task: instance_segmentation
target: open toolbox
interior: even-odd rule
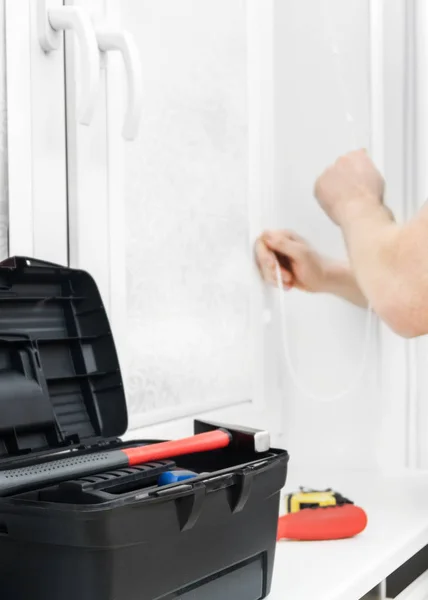
[[[286,481],[288,458],[287,451],[243,443],[239,426],[236,439],[220,448],[168,456],[138,464],[116,466],[110,457],[158,447],[155,440],[120,441],[127,428],[127,409],[119,363],[110,326],[96,283],[88,273],[32,259],[12,258],[0,264],[0,583],[2,600],[218,600],[260,600],[269,594],[274,563],[280,492]],[[195,421],[195,435],[206,430],[206,424]]]

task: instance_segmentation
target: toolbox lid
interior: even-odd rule
[[[88,273],[30,258],[14,257],[0,263],[0,459],[74,445],[96,446],[108,438],[117,438],[127,430],[127,410],[123,383],[115,345],[105,308],[95,281]]]

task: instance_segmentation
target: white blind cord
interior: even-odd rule
[[[361,362],[345,388],[328,396],[324,396],[317,394],[308,388],[302,381],[294,367],[291,357],[289,343],[289,330],[287,322],[287,309],[285,303],[285,296],[286,296],[279,263],[277,262],[276,267],[276,271],[278,287],[280,291],[279,305],[280,309],[280,334],[282,342],[282,348],[288,372],[295,387],[306,397],[311,400],[319,402],[325,402],[336,401],[346,397],[355,391],[364,377],[368,359],[369,358],[372,326],[372,311],[369,307],[367,314],[363,344],[363,352]]]

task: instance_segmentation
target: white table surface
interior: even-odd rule
[[[315,473],[295,472],[291,468],[285,491],[293,491],[302,485],[318,489],[333,488],[351,499],[358,505],[365,509],[368,515],[368,526],[362,534],[350,540],[319,542],[279,542],[277,549],[273,585],[269,600],[358,600],[377,585],[428,543],[428,473],[388,476],[373,472],[319,472]]]

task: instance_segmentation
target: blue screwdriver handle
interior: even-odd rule
[[[173,470],[162,473],[159,477],[158,480],[158,486],[162,486],[169,485],[176,483],[194,478],[198,476],[197,474],[191,471],[181,470]]]

